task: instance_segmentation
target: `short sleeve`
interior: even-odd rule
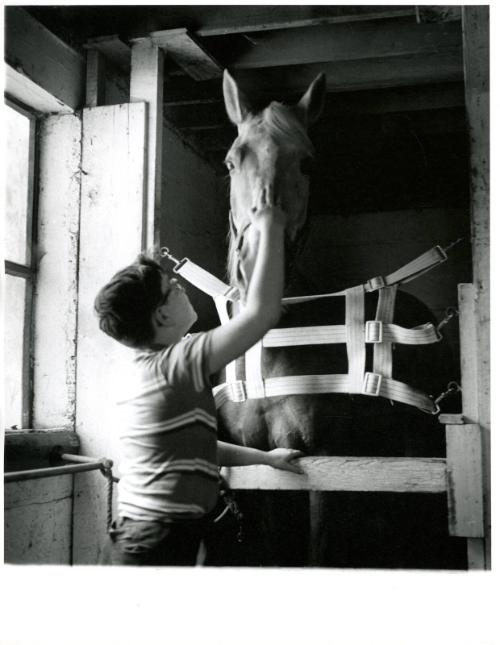
[[[179,342],[168,347],[160,356],[159,368],[170,386],[179,386],[192,387],[196,392],[200,392],[210,386],[207,357],[210,349],[211,332],[206,332],[189,335]]]

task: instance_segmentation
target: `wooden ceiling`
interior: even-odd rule
[[[109,63],[126,76],[130,66],[130,47],[134,39],[150,36],[161,41],[166,53],[164,98],[165,116],[215,167],[222,169],[223,156],[235,134],[235,129],[228,121],[222,100],[221,75],[225,67],[231,71],[247,95],[260,107],[272,99],[295,102],[319,72],[326,73],[328,92],[324,114],[312,133],[313,141],[320,150],[342,143],[342,133],[358,128],[361,116],[367,131],[362,136],[370,138],[370,126],[393,134],[403,127],[419,136],[439,136],[464,130],[461,14],[459,6],[360,6],[334,5],[136,6],[49,6],[25,7],[31,14],[59,37],[82,52],[89,46],[100,50]]]

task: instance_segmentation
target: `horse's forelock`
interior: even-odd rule
[[[261,114],[262,121],[268,129],[270,136],[279,143],[288,140],[295,146],[304,152],[311,155],[313,154],[313,146],[305,128],[297,116],[290,107],[278,102],[272,102],[265,108]]]

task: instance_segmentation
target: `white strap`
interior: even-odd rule
[[[347,290],[342,290],[342,291],[320,294],[305,296],[287,297],[282,299],[282,304],[296,304],[309,301],[326,298],[341,296],[345,296]]]
[[[362,285],[351,288],[346,291],[346,340],[348,360],[350,384],[350,392],[355,393],[362,393],[365,365],[366,354],[365,343],[364,300],[364,290]]]
[[[245,353],[245,370],[247,394],[248,398],[264,398],[265,394],[264,383],[261,368],[262,346],[262,340],[260,340]]]
[[[312,326],[292,328],[278,328],[270,330],[263,338],[263,343],[264,347],[278,347],[308,345],[346,343],[346,329],[345,325],[320,325],[318,326]]]
[[[435,326],[431,323],[427,323],[410,329],[393,324],[383,323],[377,320],[366,322],[366,343],[372,343],[380,348],[387,344],[391,350],[390,345],[394,343],[413,345],[423,345],[438,342],[441,338],[437,331]],[[380,371],[374,367],[374,371],[380,373]]]
[[[446,252],[438,245],[427,251],[416,258],[396,271],[386,276],[377,276],[367,281],[364,285],[366,291],[372,291],[385,287],[404,283],[412,280],[447,260]]]
[[[275,377],[264,380],[265,397],[294,395],[299,394],[346,393],[352,393],[350,389],[350,376],[346,374],[323,374],[319,375],[310,375]],[[363,377],[363,386],[359,394],[371,396],[378,396],[410,405],[429,413],[436,413],[438,409],[432,398],[420,391],[392,378],[386,378],[376,373],[368,372]],[[239,381],[235,383],[218,385],[213,390],[217,409],[227,401],[240,402],[246,400],[246,386],[244,382]]]
[[[198,288],[214,298],[217,296],[223,296],[228,300],[234,301],[238,299],[239,294],[237,289],[228,285],[217,278],[207,271],[185,257],[174,267],[173,271],[178,274]]]
[[[384,332],[387,332],[387,325],[393,322],[397,285],[389,287],[379,290],[376,315],[376,320],[381,327],[381,335],[380,342],[374,346],[373,355],[373,372],[380,374],[385,377],[390,378],[392,375],[392,346],[391,341],[384,336]],[[370,333],[370,322],[366,322],[366,336],[369,337]]]

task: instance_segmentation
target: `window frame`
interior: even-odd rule
[[[36,111],[32,110],[5,95],[4,104],[29,119],[28,187],[26,219],[26,252],[25,265],[6,259],[7,255],[6,250],[4,263],[5,269],[5,274],[24,279],[25,283],[25,301],[23,327],[23,350],[21,383],[22,393],[21,428],[6,427],[5,432],[30,429],[33,417],[33,340],[34,296],[36,285],[37,268],[36,263],[37,221],[36,198],[37,176],[36,172],[37,162],[37,151],[38,117]]]

